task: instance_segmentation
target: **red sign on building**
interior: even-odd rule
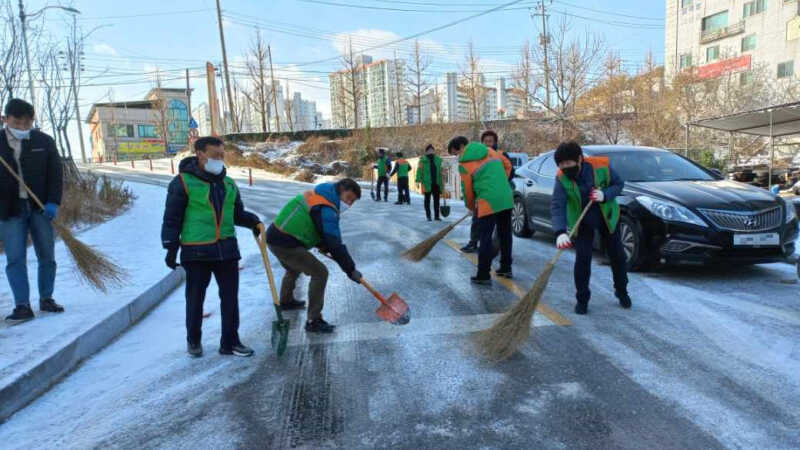
[[[715,78],[728,73],[738,71],[745,71],[750,69],[751,65],[751,55],[747,54],[737,58],[733,58],[702,66],[697,68],[697,77],[701,79],[706,79]]]

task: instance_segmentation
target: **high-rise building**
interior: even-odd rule
[[[693,68],[699,78],[714,78],[726,73],[739,72],[741,83],[746,83],[753,69],[763,67],[771,79],[785,79],[798,76],[800,54],[800,0],[666,0],[666,43],[665,66],[666,78],[670,79],[680,71]]]
[[[406,109],[404,64],[402,60],[389,60],[385,59],[375,62],[367,55],[362,55],[356,58],[357,68],[353,71],[340,71],[329,75],[331,98],[331,107],[333,128],[349,128],[366,126],[378,127],[403,125],[406,121]],[[357,103],[358,118],[354,118],[354,96]]]
[[[192,110],[192,115],[198,125],[198,132],[200,136],[206,136],[210,135],[211,129],[211,118],[209,105],[205,102],[201,102],[197,107]]]
[[[307,130],[312,130],[317,128],[315,122],[317,114],[315,102],[304,100],[299,92],[295,92],[293,95],[291,104],[293,121],[292,129],[296,131]]]

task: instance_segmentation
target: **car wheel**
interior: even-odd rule
[[[512,229],[514,234],[519,237],[529,237],[534,234],[530,226],[525,206],[519,198],[514,198],[514,205],[512,211]]]
[[[618,225],[623,248],[626,258],[628,269],[630,271],[638,271],[644,269],[646,259],[642,247],[642,239],[643,235],[641,225],[636,221],[627,216],[622,215]]]

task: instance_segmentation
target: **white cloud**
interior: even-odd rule
[[[111,45],[104,43],[93,44],[92,51],[97,54],[112,56],[118,56],[118,53]]]

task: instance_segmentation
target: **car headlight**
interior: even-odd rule
[[[795,204],[793,202],[789,201],[784,201],[785,209],[785,223],[789,223],[797,217],[796,208]]]
[[[637,197],[637,201],[650,212],[656,216],[666,221],[687,223],[703,227],[708,227],[707,223],[689,209],[677,203],[668,200],[660,199],[642,195]]]

